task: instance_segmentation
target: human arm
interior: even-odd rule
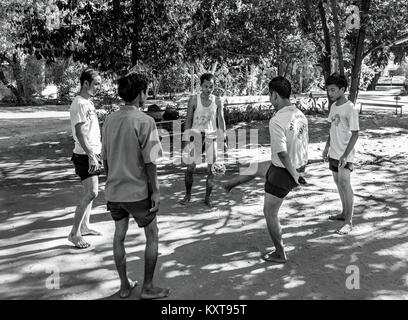
[[[103,160],[104,169],[105,169],[106,176],[108,176],[108,172],[109,168],[108,170],[108,164],[107,160]]]
[[[222,100],[218,97],[216,99],[217,109],[217,113],[218,127],[223,133],[225,139],[226,126],[224,116],[224,108]]]
[[[293,166],[292,162],[289,155],[287,151],[283,151],[278,153],[278,156],[280,160],[285,167],[292,176],[296,183],[299,184],[299,182],[298,181],[300,176],[296,170]]]
[[[278,155],[278,157],[283,165],[288,171],[294,179],[296,183],[298,183],[299,175],[293,165],[287,150],[287,142],[286,137],[285,130],[282,126],[278,121],[271,120],[270,125],[270,132],[271,140],[272,152]]]
[[[158,183],[156,162],[162,155],[162,149],[156,125],[153,119],[151,119],[144,123],[139,132],[138,137],[142,153],[142,157],[144,162],[147,178],[147,183],[150,188],[151,193],[150,198],[152,202],[152,207],[149,212],[156,212],[159,210],[160,200],[159,183]]]
[[[344,152],[342,156],[340,157],[339,162],[339,167],[345,167],[347,163],[347,158],[348,156],[355,146],[356,143],[358,139],[359,131],[357,130],[353,131],[351,131],[352,133],[352,135]]]
[[[322,157],[324,161],[327,161],[328,157],[328,153],[330,145],[330,132],[324,149],[324,150],[322,154]]]
[[[192,128],[193,123],[193,119],[194,113],[196,106],[196,100],[195,96],[191,96],[188,102],[187,109],[187,115],[184,130],[185,133],[189,131],[188,130]]]
[[[152,208],[148,211],[152,212],[156,212],[159,210],[160,202],[160,198],[159,185],[157,175],[157,168],[155,164],[153,163],[148,163],[146,164],[145,164],[148,181],[149,184],[151,188],[152,194],[151,193]]]
[[[101,169],[101,165],[99,156],[93,152],[90,146],[90,144],[88,140],[87,131],[85,124],[85,122],[80,122],[75,125],[75,133],[79,143],[89,158],[89,172],[91,173],[97,171]]]

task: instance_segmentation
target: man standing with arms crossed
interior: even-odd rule
[[[101,142],[99,122],[96,114],[94,105],[90,98],[95,96],[99,88],[102,79],[94,69],[85,69],[80,77],[80,83],[81,87],[79,95],[73,101],[70,108],[70,114],[72,133],[75,144],[72,159],[75,168],[75,172],[80,178],[84,189],[84,193],[75,212],[73,227],[67,239],[73,243],[76,248],[83,249],[91,245],[82,237],[85,235],[102,235],[97,231],[89,228],[89,222],[93,201],[98,196],[98,177],[102,165],[100,157],[101,147]]]

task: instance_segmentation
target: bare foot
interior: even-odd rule
[[[181,200],[180,199],[179,204],[184,205],[185,205],[191,201],[191,196],[186,196]]]
[[[204,201],[204,202],[207,206],[211,208],[212,206],[213,208],[213,204],[212,201],[210,197],[206,197]]]
[[[330,216],[329,215],[329,220],[332,220],[345,221],[345,215],[342,213],[339,214]]]
[[[286,263],[287,259],[286,254],[281,255],[276,252],[277,251],[273,251],[268,253],[267,253],[262,256],[263,260],[268,261],[266,262],[283,263],[281,264]]]
[[[82,236],[76,236],[71,234],[68,236],[68,240],[73,243],[76,248],[80,249],[84,249],[89,247],[91,245],[83,239]]]
[[[131,295],[132,291],[138,284],[138,282],[137,281],[133,281],[129,279],[127,285],[122,288],[121,286],[119,293],[120,298],[127,298]]]
[[[141,299],[157,299],[167,297],[170,293],[170,289],[168,288],[153,287],[148,289],[147,288],[143,288],[140,296]]]
[[[341,228],[336,231],[336,233],[341,235],[345,235],[349,234],[352,230],[352,225],[347,223],[345,224],[341,227]]]
[[[88,228],[89,227],[83,227],[85,228],[81,228],[81,234],[82,236],[91,235],[98,236],[102,235],[102,233],[96,230]]]
[[[232,190],[233,186],[231,186],[227,183],[222,183],[221,186],[224,190],[227,194],[228,193]]]

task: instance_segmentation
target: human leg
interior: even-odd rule
[[[81,226],[85,217],[86,210],[91,210],[93,201],[98,195],[98,176],[91,176],[81,181],[84,188],[84,193],[81,199],[79,204],[76,209],[74,217],[74,222],[70,233],[67,239],[74,244],[78,248],[86,248],[90,246],[90,244],[84,240],[81,234]]]
[[[98,231],[90,227],[90,217],[92,209],[93,203],[93,199],[88,205],[85,210],[84,218],[81,224],[80,232],[82,236],[89,235],[100,235],[102,234]],[[91,180],[91,184],[90,188],[92,189],[91,192],[97,196],[98,192],[99,182],[97,178]]]
[[[133,287],[138,283],[128,279],[127,273],[126,254],[124,243],[126,236],[128,228],[129,220],[129,216],[128,216],[116,221],[115,222],[115,231],[113,241],[113,251],[115,264],[118,272],[121,284],[119,294],[120,298],[125,298],[129,296]]]
[[[279,209],[283,201],[283,199],[266,192],[265,194],[264,209],[264,215],[266,220],[268,231],[276,249],[275,252],[265,255],[265,260],[276,262],[284,263],[287,259],[283,244],[282,237],[282,230],[278,216]]]
[[[337,189],[339,193],[340,198],[342,207],[341,213],[334,215],[330,216],[329,219],[332,220],[337,220],[344,221],[345,219],[345,213],[344,215],[345,209],[345,196],[343,191],[341,187],[340,189],[339,183],[338,172],[332,171],[333,178],[336,185]]]
[[[344,206],[344,215],[345,219],[344,224],[338,231],[338,233],[345,234],[349,233],[352,229],[352,220],[354,208],[354,195],[350,179],[351,175],[351,171],[346,168],[339,168],[339,173],[338,178],[339,176],[338,184],[339,182],[339,187],[342,191],[344,196],[345,205]]]
[[[235,187],[239,185],[247,183],[251,181],[257,177],[260,177],[265,178],[265,176],[270,166],[271,161],[263,161],[265,162],[260,162],[255,165],[257,165],[256,172],[252,172],[252,170],[247,173],[246,174],[246,170],[242,170],[243,172],[238,176],[231,179],[224,183],[222,183],[222,186],[227,193],[229,192]]]
[[[191,194],[194,178],[193,176],[195,171],[196,165],[195,163],[191,163],[193,164],[188,164],[187,167],[185,174],[185,184],[186,192],[185,196],[179,203],[184,205],[185,204],[191,201]]]
[[[158,254],[158,235],[157,220],[155,217],[148,225],[144,227],[146,239],[145,258],[145,270],[143,286],[141,294],[141,299],[152,299],[165,297],[169,295],[169,289],[165,288],[155,287],[153,284],[153,278],[157,260]]]

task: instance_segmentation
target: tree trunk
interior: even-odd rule
[[[339,24],[338,15],[337,4],[335,0],[330,0],[333,18],[334,27],[335,33],[335,42],[336,44],[338,61],[339,71],[341,75],[344,75],[344,63],[343,54],[340,35],[340,28]]]
[[[325,78],[326,78],[330,75],[331,71],[331,45],[329,29],[327,23],[327,19],[325,11],[322,0],[320,0],[318,4],[319,13],[322,24],[325,48],[321,58],[321,64]]]
[[[5,86],[13,93],[17,100],[18,105],[19,104],[23,103],[23,99],[16,87],[11,84],[7,79],[2,69],[0,69],[0,79]]]
[[[381,71],[380,71],[376,73],[375,74],[375,75],[373,79],[371,81],[367,88],[367,90],[375,90],[375,88],[381,76]]]
[[[14,79],[16,80],[16,86],[19,93],[20,98],[22,101],[20,102],[24,104],[26,103],[25,94],[24,79],[23,74],[23,70],[22,68],[20,59],[16,53],[13,56],[13,57],[11,65],[13,72]]]
[[[349,100],[355,103],[356,99],[357,99],[360,79],[362,62],[364,49],[364,43],[366,35],[366,28],[369,10],[370,8],[370,0],[361,0],[360,7],[360,17],[361,25],[358,31],[358,35],[357,40],[355,44],[355,51],[354,62],[352,70]]]
[[[190,88],[191,94],[194,94],[195,88],[195,69],[193,63],[190,67],[190,76],[191,86]]]
[[[134,21],[133,26],[133,34],[131,48],[131,57],[132,67],[137,64],[138,61],[141,60],[140,47],[141,39],[141,35],[143,31],[143,23],[144,1],[140,0],[132,0],[132,8]]]
[[[318,4],[319,13],[322,24],[324,39],[325,48],[320,59],[320,63],[322,67],[324,76],[326,80],[330,75],[331,73],[331,46],[329,29],[327,23],[327,19],[325,11],[323,4],[323,0],[320,0]],[[332,102],[328,94],[327,93],[328,109],[330,112]]]

